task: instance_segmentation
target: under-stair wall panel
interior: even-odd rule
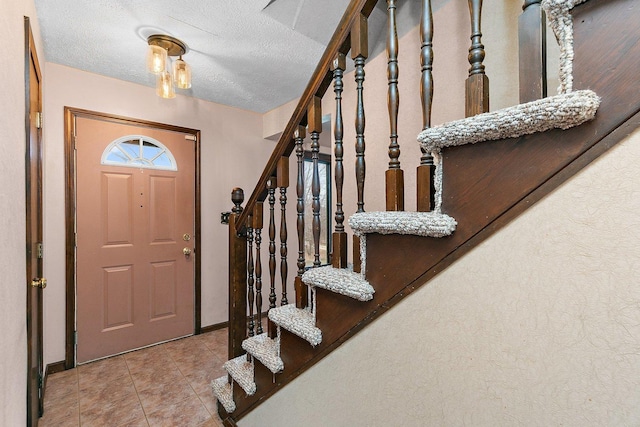
[[[636,372],[640,371],[639,311],[640,291],[637,285],[637,261],[640,257],[639,179],[637,164],[640,157],[640,129],[590,165],[393,308],[237,423],[243,427],[271,425],[290,426],[474,425],[479,426],[547,425],[588,426],[605,425],[637,425],[640,421],[640,383]],[[638,115],[625,132],[640,125]]]
[[[452,236],[438,241],[410,236],[367,235],[367,278],[376,290],[373,301],[356,305],[319,290],[317,299],[318,325],[322,331],[324,341],[314,349],[299,338],[285,332],[282,336],[284,370],[279,381],[287,382],[327,354],[370,322],[456,261],[464,263],[470,251],[627,135],[639,123],[640,85],[634,83],[640,59],[640,33],[634,25],[638,18],[638,6],[631,0],[592,1],[575,9],[575,88],[593,90],[604,99],[594,121],[568,131],[552,131],[507,141],[500,141],[444,150],[444,212],[458,219],[458,228]],[[543,274],[526,273],[528,258],[518,266],[504,265],[503,259],[511,258],[508,250],[526,252],[531,245],[537,256],[545,257],[544,246],[551,230],[547,223],[542,223],[547,234],[522,237],[515,230],[509,236],[516,245],[502,244],[496,257],[484,258],[468,271],[451,268],[432,283],[442,283],[436,299],[412,305],[412,318],[399,311],[404,323],[384,326],[390,330],[402,329],[402,338],[386,333],[384,341],[363,332],[374,344],[366,343],[368,353],[346,358],[351,366],[350,382],[368,384],[364,389],[335,385],[342,382],[339,375],[324,374],[332,378],[332,390],[347,399],[324,399],[331,404],[317,405],[341,414],[332,418],[321,411],[312,418],[300,413],[289,425],[385,425],[391,423],[409,425],[471,423],[475,425],[508,425],[507,420],[528,420],[526,411],[538,406],[523,396],[537,366],[531,368],[529,351],[518,357],[518,346],[513,352],[516,361],[482,341],[480,336],[500,349],[502,335],[483,328],[503,321],[497,328],[511,328],[504,344],[519,336],[517,327],[528,328],[531,318],[520,324],[504,317],[533,316],[538,323],[545,315],[545,309],[563,311],[562,306],[540,304],[532,307],[528,302],[529,293],[542,292],[547,280],[556,285],[555,293],[564,297],[562,285],[544,269],[544,261],[532,267],[542,266]],[[431,396],[429,413],[409,408],[398,417],[388,420],[350,409],[364,401],[367,409],[386,408],[423,395]],[[514,382],[517,386],[513,415],[499,404],[510,385],[500,378],[502,365],[524,374],[524,380]],[[470,382],[482,380],[483,371],[474,368],[488,364],[496,354],[500,365],[486,367],[487,372],[496,373],[499,394],[487,394],[480,381],[467,390],[464,385],[466,374],[470,372]],[[377,349],[393,354],[394,363],[388,366],[405,383],[375,377],[390,359],[376,357]],[[565,337],[561,334],[541,349],[540,363],[545,364],[549,351],[561,353],[556,347]],[[447,286],[470,289],[469,293],[452,292],[451,300],[447,300]],[[366,144],[376,147],[382,139],[376,131]],[[548,418],[551,424],[570,421],[571,417],[554,419],[552,412]],[[590,224],[610,229],[604,219],[601,224],[589,217]],[[586,250],[578,244],[580,253],[597,253],[597,246]],[[600,205],[598,195],[589,200],[596,210]],[[536,329],[538,341],[546,339],[545,332]],[[546,380],[553,385],[556,379],[572,377],[557,375]],[[602,264],[596,262],[586,268],[603,269]],[[501,408],[507,414],[505,419],[495,416]],[[315,389],[314,385],[301,378],[298,382]],[[570,404],[567,412],[581,419]],[[404,348],[407,354],[397,355],[396,347]],[[466,369],[456,370],[456,363],[467,364]],[[457,405],[468,409],[466,413],[456,411]],[[573,253],[559,255],[568,258],[570,266]],[[507,299],[506,295],[515,296],[516,305]],[[278,425],[288,425],[284,417],[279,419]],[[439,347],[445,347],[449,353],[439,354]],[[539,390],[544,391],[544,380],[533,379],[541,383]],[[537,396],[542,402],[550,397],[542,394]],[[561,223],[555,216],[548,224]],[[448,273],[454,280],[442,282]],[[625,272],[629,271],[628,262],[623,262]],[[552,271],[565,278],[566,272]],[[360,360],[368,363],[360,370]],[[567,287],[576,287],[570,279]],[[545,293],[541,299],[554,297]],[[518,306],[529,309],[521,313]],[[503,269],[511,275],[504,278]],[[388,390],[386,380],[394,387]],[[585,205],[585,213],[593,212]],[[557,242],[556,235],[548,241]],[[585,275],[577,270],[576,277]]]

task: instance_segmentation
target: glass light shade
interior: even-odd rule
[[[163,48],[159,46],[155,45],[150,45],[147,54],[147,67],[148,71],[155,74],[159,74],[165,70],[167,61],[167,51]]]
[[[176,96],[172,77],[169,71],[164,71],[157,75],[159,76],[157,78],[156,92],[159,97],[170,99]]]
[[[191,86],[191,70],[189,66],[181,57],[173,62],[173,71],[174,81],[177,87],[181,89],[189,89]]]

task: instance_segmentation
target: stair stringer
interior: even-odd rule
[[[284,385],[290,382],[387,310],[519,215],[640,126],[640,87],[637,83],[637,70],[640,66],[640,29],[635,24],[640,17],[640,9],[632,7],[635,0],[612,0],[607,2],[590,1],[575,8],[574,47],[575,51],[574,86],[594,90],[603,100],[594,120],[569,130],[555,130],[511,139],[443,149],[443,190],[444,196],[442,210],[458,220],[458,227],[453,235],[439,239],[425,238],[416,236],[367,234],[367,264],[366,278],[376,290],[373,301],[360,302],[317,288],[317,326],[323,331],[323,342],[314,348],[300,338],[286,331],[281,335],[281,354],[285,367],[282,373],[275,376],[259,363],[255,363],[257,394],[247,397],[236,387],[233,392],[237,407],[232,419],[239,419]],[[227,413],[220,410],[223,420]],[[627,28],[624,33],[616,28]]]

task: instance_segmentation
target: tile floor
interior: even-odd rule
[[[79,366],[78,368],[50,375],[47,381],[44,406],[45,412],[39,423],[39,427],[60,426],[68,427],[109,426],[153,427],[157,426],[204,427],[223,426],[216,411],[216,403],[209,385],[212,380],[225,374],[222,367],[227,355],[227,329],[220,330],[178,340]]]

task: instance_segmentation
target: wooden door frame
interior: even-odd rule
[[[199,130],[110,114],[64,106],[65,169],[65,181],[66,185],[65,194],[66,287],[65,330],[65,369],[70,369],[74,367],[76,362],[75,353],[76,287],[76,174],[75,143],[74,139],[75,119],[79,117],[101,120],[121,124],[132,125],[189,134],[195,136],[195,172],[194,229],[195,241],[194,250],[195,254],[194,267],[194,336],[201,333],[201,201],[201,169],[200,165],[201,149],[201,134]]]
[[[27,289],[26,301],[27,335],[27,402],[31,403],[31,370],[33,330],[31,315],[32,311],[37,310],[37,342],[39,379],[38,380],[38,415],[41,416],[43,412],[44,386],[44,364],[42,352],[43,348],[43,314],[42,289],[38,289],[39,297],[34,308],[34,302],[31,297],[32,293],[30,282],[33,277],[29,277],[33,269],[32,261],[35,241],[42,242],[43,232],[43,157],[42,134],[41,127],[37,125],[37,153],[31,152],[31,145],[33,113],[31,106],[32,89],[31,84],[31,63],[34,67],[36,77],[39,82],[37,94],[39,109],[42,109],[42,77],[29,17],[24,16],[25,68],[25,139],[26,143],[25,152],[25,199],[26,233],[25,238],[26,260],[25,281],[24,285]],[[37,224],[37,236],[32,236],[31,191],[34,178],[37,182],[37,187],[39,202],[36,208]],[[32,420],[33,409],[27,403],[27,425],[38,425],[38,419]],[[31,176],[31,165],[35,154],[38,165],[37,177]],[[41,277],[43,270],[43,260],[40,256],[36,256],[38,265],[36,268]]]

